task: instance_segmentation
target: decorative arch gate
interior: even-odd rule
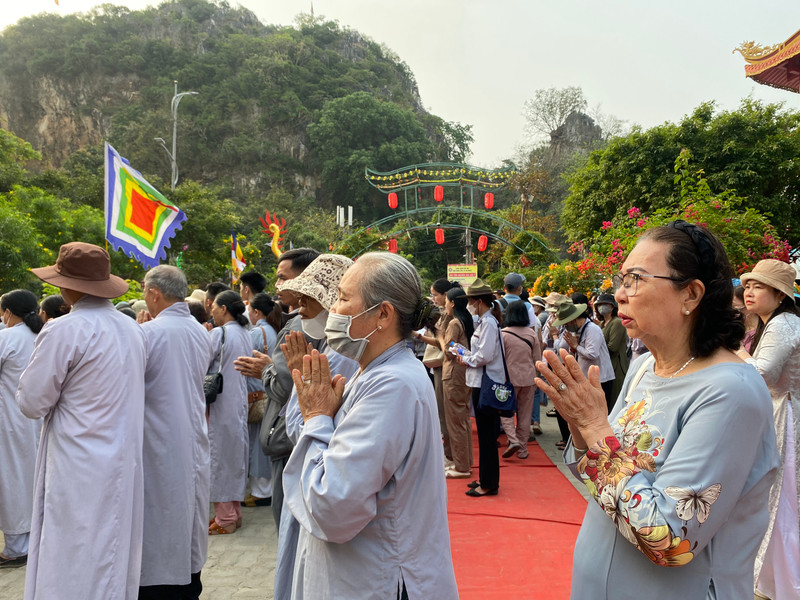
[[[555,253],[534,234],[491,212],[494,204],[494,192],[503,188],[516,173],[516,167],[512,165],[499,169],[491,170],[458,163],[426,163],[406,167],[388,172],[380,172],[365,168],[365,177],[372,186],[387,195],[390,209],[400,211],[376,221],[359,230],[341,242],[342,246],[353,245],[363,233],[406,219],[407,226],[362,244],[351,256],[356,257],[390,238],[414,231],[428,230],[434,226],[437,231],[437,242],[441,244],[438,230],[464,230],[465,259],[468,264],[474,262],[472,243],[472,233],[479,234],[478,250],[485,250],[489,237],[514,249],[524,258],[527,253],[544,251],[547,255],[555,257]],[[420,206],[423,198],[422,189],[434,187],[434,206]],[[452,203],[452,194],[445,205],[445,188],[458,188],[458,203]],[[412,218],[429,216],[431,222],[420,224],[412,223]],[[452,222],[454,216],[466,217],[467,224]],[[482,192],[483,210],[476,207],[476,193],[479,199]]]

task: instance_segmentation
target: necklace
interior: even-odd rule
[[[667,378],[667,379],[671,379],[675,377],[683,371],[695,358],[694,356],[691,356],[680,368]]]

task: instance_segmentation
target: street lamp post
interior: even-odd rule
[[[180,101],[185,95],[196,95],[200,92],[191,91],[178,93],[178,82],[174,80],[174,95],[171,102],[171,109],[173,120],[172,153],[169,151],[163,138],[153,138],[159,142],[171,160],[172,175],[171,180],[171,188],[174,192],[178,179],[177,152],[177,112]]]

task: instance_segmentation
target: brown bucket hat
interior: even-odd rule
[[[125,280],[110,273],[110,257],[104,249],[98,246],[81,242],[71,242],[61,246],[56,264],[52,266],[30,269],[39,279],[57,287],[73,290],[97,297],[109,299],[119,297],[129,290],[129,285]]]

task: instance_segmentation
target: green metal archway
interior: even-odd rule
[[[454,229],[474,232],[484,234],[513,248],[523,254],[531,251],[531,247],[539,247],[555,258],[555,253],[535,235],[503,218],[487,211],[478,211],[468,208],[440,206],[416,208],[391,215],[367,225],[339,243],[345,245],[370,229],[379,227],[386,224],[406,219],[408,226],[397,232],[393,232],[394,235],[436,227],[444,229]],[[476,214],[497,224],[497,230],[494,232],[472,226],[472,221]],[[467,215],[469,219],[467,225],[452,223],[442,222],[441,213],[446,213]],[[413,215],[436,214],[437,218],[429,223],[421,225],[413,225],[410,220]],[[502,234],[504,229],[509,229],[516,234],[522,234],[525,242],[522,246]],[[351,257],[355,258],[379,242],[385,240],[389,236],[384,236],[361,249]]]
[[[346,246],[354,243],[358,237],[373,228],[380,230],[381,226],[406,220],[408,226],[401,230],[393,232],[392,236],[382,235],[380,239],[370,242],[356,251],[352,258],[357,257],[380,242],[396,235],[436,227],[444,229],[465,230],[467,256],[471,259],[472,252],[471,233],[483,234],[516,250],[522,255],[535,250],[555,258],[556,254],[536,235],[487,210],[476,209],[476,191],[480,192],[477,201],[482,202],[481,192],[492,192],[502,189],[516,173],[516,167],[511,163],[500,169],[487,169],[459,163],[425,163],[405,167],[387,172],[380,172],[365,168],[365,180],[384,194],[396,193],[402,195],[402,208],[396,213],[373,222],[349,236],[339,244]],[[438,203],[433,206],[419,206],[422,196],[420,190],[436,186],[447,188],[458,188],[457,205]],[[448,215],[468,216],[467,224],[446,222]],[[431,222],[422,225],[412,224],[411,217],[422,217],[431,216]],[[479,224],[473,226],[473,219],[480,217]],[[484,227],[487,219],[491,227]]]

